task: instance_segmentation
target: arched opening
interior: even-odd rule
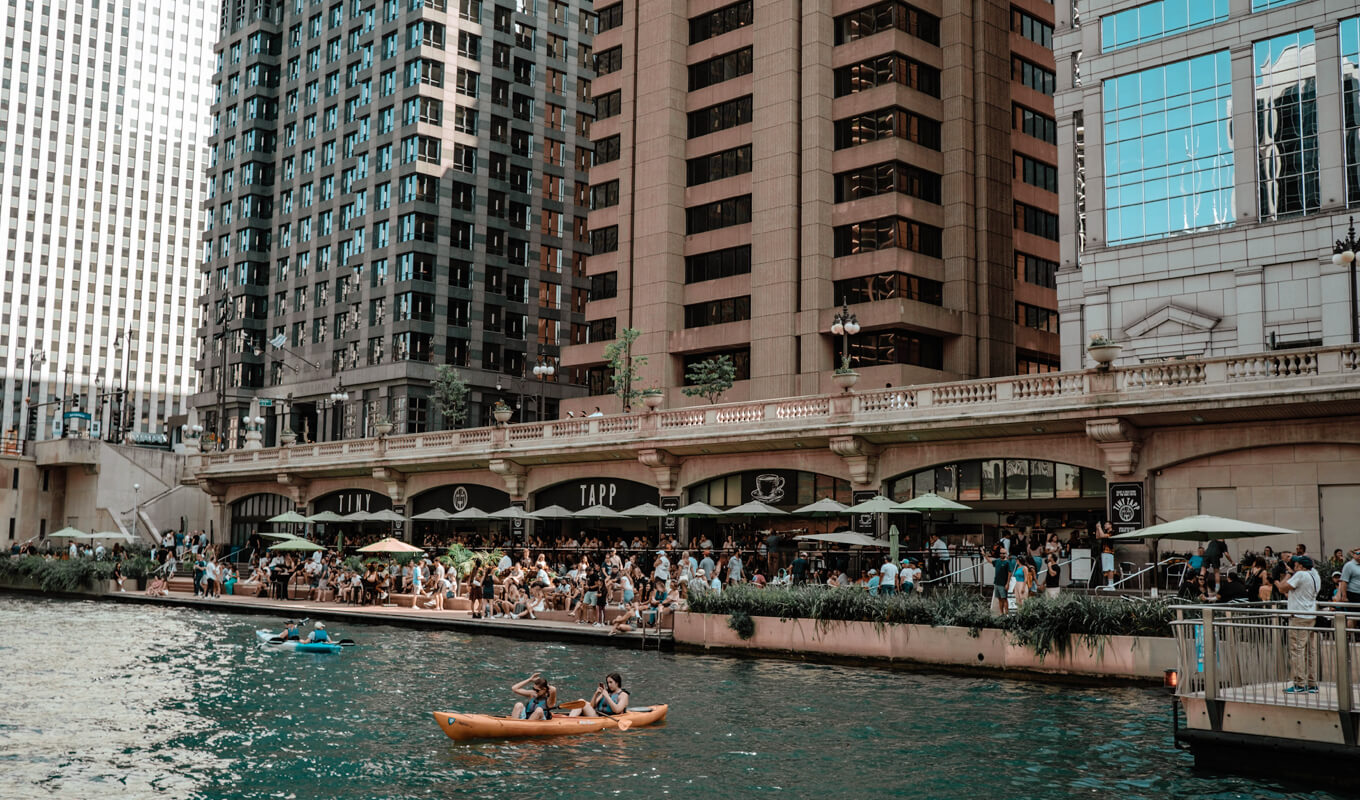
[[[502,490],[478,484],[462,483],[434,487],[412,497],[410,505],[413,517],[437,509],[453,514],[470,509],[476,509],[489,513],[501,510],[510,505],[510,495]],[[505,522],[495,520],[461,520],[439,521],[412,520],[412,544],[428,548],[445,548],[455,540],[473,549],[492,547],[500,538],[498,534],[504,529]]]
[[[244,547],[252,534],[260,530],[270,531],[274,529],[273,523],[267,523],[268,519],[291,510],[293,506],[291,499],[286,496],[272,493],[260,493],[247,496],[232,503],[229,533],[229,542],[235,550]]]
[[[657,505],[660,500],[659,490],[654,486],[634,481],[615,478],[587,478],[555,484],[533,493],[531,511],[556,505],[573,513],[598,505],[618,513],[643,504]],[[656,520],[609,517],[535,521],[527,534],[542,547],[562,546],[569,549],[597,539],[603,547],[606,543],[628,546],[640,539],[647,547],[656,544],[660,523]]]
[[[404,523],[360,521],[353,522],[319,523],[313,526],[313,540],[330,545],[342,544],[345,548],[362,546],[389,536],[403,538]],[[312,501],[312,514],[328,511],[344,516],[360,511],[372,513],[392,509],[393,505],[389,495],[364,489],[345,489],[319,496]]]

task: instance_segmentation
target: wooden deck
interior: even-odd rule
[[[1291,684],[1287,681],[1267,682],[1220,689],[1216,697],[1219,701],[1261,705],[1333,711],[1339,711],[1337,689],[1334,683],[1319,683],[1317,693],[1287,693],[1283,691]],[[1205,692],[1186,692],[1179,697],[1205,700]],[[1356,697],[1352,704],[1353,708],[1360,707],[1360,691],[1353,689],[1353,693]]]

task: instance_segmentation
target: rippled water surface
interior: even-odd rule
[[[1158,691],[1123,688],[1096,690],[1002,680],[535,643],[485,636],[356,625],[339,631],[363,644],[338,656],[297,655],[262,649],[252,633],[266,618],[105,603],[42,600],[0,595],[0,797],[392,798],[754,797],[1059,798],[1327,798],[1323,793],[1297,793],[1252,780],[1192,773],[1190,757],[1170,749],[1168,700]],[[538,668],[562,687],[563,700],[589,690],[607,670],[621,670],[638,703],[671,702],[668,724],[658,728],[538,741],[454,743],[439,731],[430,710],[507,711],[514,699],[505,687]]]

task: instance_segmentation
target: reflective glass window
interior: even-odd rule
[[[1265,220],[1315,211],[1319,206],[1319,177],[1317,157],[1317,121],[1313,30],[1309,29],[1254,43],[1254,57],[1258,178],[1260,217]]]
[[[1348,206],[1360,205],[1360,16],[1340,22],[1340,34],[1343,106],[1343,120],[1347,201]]]
[[[1252,0],[1252,11],[1254,12],[1266,10],[1291,4],[1298,0]]]
[[[1101,17],[1101,44],[1103,53],[1178,34],[1225,20],[1229,14],[1229,0],[1158,0]]]
[[[1109,244],[1133,243],[1230,223],[1234,220],[1234,163],[1231,130],[1231,73],[1229,52],[1225,50],[1106,80],[1102,86],[1107,234]]]

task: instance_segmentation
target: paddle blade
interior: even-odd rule
[[[588,701],[582,699],[571,701],[559,704],[558,708],[562,710],[571,710],[582,709],[588,705]]]
[[[267,643],[272,644],[281,644],[286,641],[282,638],[278,637],[274,637],[269,639]]]
[[[339,645],[343,647],[353,647],[358,645],[354,640],[348,639],[342,639],[338,641]]]
[[[620,731],[625,731],[629,729],[632,725],[632,720],[628,719],[622,719],[618,721],[618,727]]]

